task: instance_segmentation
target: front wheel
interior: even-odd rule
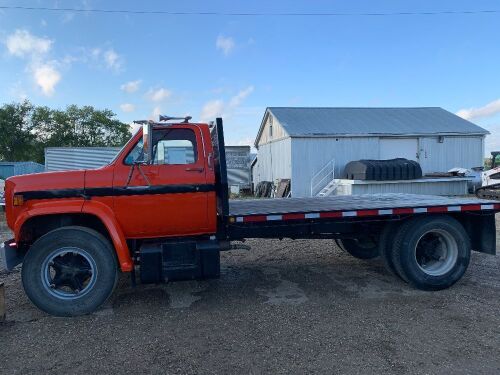
[[[28,297],[38,308],[52,315],[61,316],[76,316],[92,312],[100,306],[111,294],[116,284],[118,277],[118,267],[113,248],[107,239],[96,231],[83,227],[73,227],[61,228],[50,232],[40,238],[32,245],[25,258],[22,269],[22,283]]]
[[[392,250],[392,260],[398,274],[406,281],[418,289],[427,290],[441,290],[449,287],[458,281],[463,275],[468,267],[471,254],[470,240],[463,227],[458,221],[451,217],[445,216],[435,216],[412,219],[401,226],[396,234]]]

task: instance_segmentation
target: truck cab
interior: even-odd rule
[[[209,272],[209,256],[205,256],[205,272],[203,272],[199,247],[204,247],[203,254],[209,254],[217,226],[214,155],[209,125],[201,123],[175,122],[155,123],[147,120],[109,165],[93,170],[53,172],[13,177],[6,180],[5,195],[7,201],[6,210],[7,223],[14,233],[14,239],[5,243],[5,268],[10,269],[24,260],[26,269],[37,243],[59,239],[67,231],[91,241],[98,237],[97,248],[104,243],[109,250],[98,250],[108,255],[107,263],[116,263],[116,271],[131,272],[139,261],[138,249],[144,249],[143,260],[152,259],[156,267],[143,267],[141,277],[146,282],[159,282],[167,277],[173,279],[218,276],[218,269]],[[77,275],[83,269],[88,273],[97,273],[98,266],[84,250],[72,252],[56,253],[45,266],[47,274],[33,299],[42,292],[56,298],[63,295],[67,301],[79,299],[90,283],[89,277]],[[218,267],[218,248],[212,245],[215,261]],[[30,282],[27,276],[23,281],[25,285]],[[159,266],[156,258],[161,258]],[[52,312],[49,307],[41,307]],[[67,248],[79,248],[75,245]]]

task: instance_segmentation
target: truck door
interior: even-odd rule
[[[115,215],[128,238],[138,238],[200,234],[206,233],[208,226],[207,208],[208,192],[214,188],[207,184],[204,149],[200,131],[196,128],[172,126],[153,130],[153,162],[149,165],[135,166],[128,187],[127,182],[134,160],[139,157],[142,149],[142,140],[140,140],[124,159],[116,164],[115,169],[113,187],[115,191],[114,204]]]

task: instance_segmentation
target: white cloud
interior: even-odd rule
[[[228,56],[234,48],[235,47],[235,43],[233,38],[231,37],[226,37],[222,35],[219,35],[216,40],[216,49],[218,50],[222,50],[223,54],[226,56]]]
[[[161,107],[157,106],[153,109],[152,115],[151,113],[150,119],[157,121],[162,113],[162,111]]]
[[[50,51],[53,41],[47,38],[39,37],[32,35],[28,30],[23,30],[18,29],[14,33],[10,35],[6,38],[5,43],[9,53],[12,55],[19,57],[42,55],[47,53]]]
[[[200,117],[202,121],[206,122],[207,121],[211,121],[215,119],[217,117],[219,117],[223,115],[224,108],[225,106],[223,100],[213,100],[208,102],[203,106]]]
[[[140,80],[136,80],[134,81],[130,81],[120,86],[120,89],[128,93],[133,93],[137,91],[142,81]]]
[[[220,116],[226,117],[230,117],[234,112],[242,103],[254,90],[254,86],[248,86],[229,99],[227,103],[221,99],[213,100],[206,103],[203,107],[200,115],[201,121],[211,121]]]
[[[120,105],[120,109],[124,112],[131,112],[135,111],[136,108],[134,104],[129,103],[125,103]]]
[[[160,102],[168,98],[172,95],[172,91],[169,90],[164,88],[160,88],[155,90],[154,89],[150,89],[147,94],[148,97],[151,101],[156,102]]]
[[[45,96],[52,96],[55,91],[55,87],[61,79],[61,74],[56,68],[53,63],[43,63],[41,64],[36,64],[32,66],[33,75],[35,82]]]
[[[254,91],[254,87],[252,86],[248,86],[248,87],[240,91],[238,94],[231,98],[229,105],[231,107],[235,107],[239,106],[242,102],[244,100]]]
[[[106,67],[117,72],[121,71],[123,67],[123,58],[117,53],[112,49],[109,49],[103,53],[103,56]],[[98,49],[93,51],[98,51],[97,54],[98,56],[100,51]]]
[[[467,120],[470,120],[479,118],[490,117],[500,113],[500,99],[497,99],[481,107],[464,109],[459,110],[456,114],[461,117]]]

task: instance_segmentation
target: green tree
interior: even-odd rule
[[[32,160],[32,153],[36,147],[37,139],[36,133],[33,128],[31,118],[34,108],[27,100],[22,103],[15,103],[3,105],[0,109],[0,159],[7,161],[15,161]]]
[[[1,159],[10,161],[31,160],[43,162],[45,147],[67,147],[118,146],[124,145],[131,135],[128,125],[119,121],[110,109],[98,110],[91,106],[79,107],[75,105],[70,105],[64,110],[58,110],[43,106],[35,107],[28,102],[18,104],[5,105],[0,108],[0,145],[11,153],[0,153]]]

